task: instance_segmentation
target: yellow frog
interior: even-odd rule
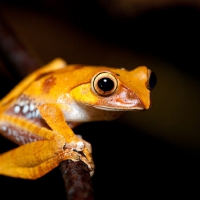
[[[125,111],[150,109],[150,90],[154,87],[156,78],[154,73],[144,66],[139,67],[131,71],[100,66],[67,65],[64,60],[58,58],[31,74],[23,80],[6,96],[0,102],[0,133],[7,138],[20,145],[19,147],[4,153],[0,155],[0,174],[3,175],[27,179],[36,179],[44,175],[60,164],[63,160],[70,159],[76,161],[81,160],[87,164],[93,172],[94,166],[91,154],[91,145],[75,134],[72,130],[74,127],[84,122],[103,120],[112,120],[117,118],[122,115]]]

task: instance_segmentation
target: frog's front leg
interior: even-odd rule
[[[71,128],[68,126],[66,122],[62,111],[57,104],[51,103],[47,103],[39,106],[38,107],[41,116],[46,122],[55,134],[61,135],[65,138],[66,144],[66,148],[70,148],[75,149],[73,150],[77,152],[81,152],[85,155],[81,157],[82,161],[86,163],[91,170],[94,168],[94,165],[91,153],[92,153],[91,146],[88,142],[85,141],[81,138],[75,135]]]

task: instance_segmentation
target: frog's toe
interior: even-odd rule
[[[81,141],[80,141],[76,143],[76,147],[75,150],[78,151],[83,151],[83,150],[85,146],[83,142]]]
[[[72,141],[74,142],[67,143],[65,144],[64,149],[70,149],[74,150],[78,152],[83,151],[85,147],[84,142],[80,141],[76,142]]]

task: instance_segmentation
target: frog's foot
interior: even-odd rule
[[[78,159],[75,160],[82,160],[88,167],[92,172],[94,169],[94,163],[92,157],[92,149],[91,144],[87,142],[81,138],[79,136],[79,141],[76,142],[74,141],[65,144],[64,149],[68,151],[70,150],[77,154],[78,155]]]

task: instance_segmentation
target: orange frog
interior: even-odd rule
[[[62,59],[57,58],[47,65],[39,69],[31,74],[23,80],[6,96],[0,102],[0,133],[7,138],[21,146],[0,155],[0,174],[3,175],[27,179],[36,179],[44,175],[56,167],[63,161],[69,159],[76,161],[81,160],[93,171],[94,166],[91,154],[91,145],[85,141],[79,136],[75,135],[73,131],[74,127],[84,122],[103,120],[112,120],[117,118],[122,115],[125,111],[150,109],[150,90],[154,87],[156,78],[154,73],[149,70],[145,66],[139,67],[131,71],[100,66],[67,65]]]

